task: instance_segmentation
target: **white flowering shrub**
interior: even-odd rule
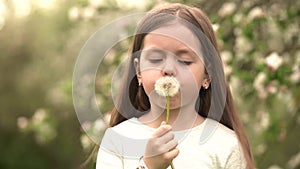
[[[49,112],[43,109],[38,109],[31,118],[21,117],[20,116],[17,120],[17,125],[19,129],[23,132],[28,133],[33,132],[35,138],[38,143],[42,145],[47,143],[53,141],[57,135],[56,126],[56,122]]]
[[[203,9],[217,26],[216,32],[219,40],[222,60],[224,61],[226,75],[234,94],[234,98],[237,104],[238,110],[246,127],[258,168],[268,168],[272,166],[279,166],[279,168],[299,168],[300,164],[300,160],[296,160],[300,151],[300,147],[297,141],[300,135],[295,133],[299,130],[300,109],[299,105],[300,101],[299,87],[300,83],[300,47],[299,28],[300,23],[299,16],[299,1],[295,4],[290,4],[284,1],[273,3],[254,1],[234,1],[220,4],[220,8]],[[200,2],[198,7],[205,7],[205,3]],[[212,11],[217,11],[216,14]]]

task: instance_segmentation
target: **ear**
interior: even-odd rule
[[[209,89],[208,88],[210,85],[211,80],[210,79],[209,75],[207,74],[204,78],[202,83],[202,87],[205,89]]]
[[[139,60],[140,59],[136,58],[134,60],[134,65],[137,77],[140,83],[141,79],[140,66]]]

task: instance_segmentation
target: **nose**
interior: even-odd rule
[[[176,76],[176,67],[174,62],[173,59],[172,60],[170,56],[169,59],[167,59],[164,66],[162,70],[163,75],[166,76]]]

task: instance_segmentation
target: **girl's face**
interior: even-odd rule
[[[200,43],[189,29],[179,23],[169,26],[160,28],[146,35],[144,39],[141,55],[139,61],[135,60],[135,64],[137,69],[138,78],[142,85],[150,101],[151,107],[156,106],[163,108],[165,107],[166,99],[155,92],[154,87],[156,80],[164,76],[173,76],[180,82],[180,89],[178,94],[170,98],[170,109],[177,109],[184,106],[194,106],[201,86],[209,85],[209,79],[205,72],[205,68],[200,55]]]

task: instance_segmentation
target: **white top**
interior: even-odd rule
[[[203,123],[191,129],[180,131],[175,131],[175,136],[179,143],[177,147],[179,150],[179,154],[173,161],[174,167],[177,169],[209,169],[213,168],[234,169],[242,169],[246,168],[244,157],[237,138],[234,132],[225,126],[211,119],[207,118]],[[138,121],[137,118],[132,118],[121,123],[111,128],[107,129],[101,143],[97,159],[96,169],[134,169],[139,166],[139,159],[144,153],[147,141],[155,129],[145,125]]]

